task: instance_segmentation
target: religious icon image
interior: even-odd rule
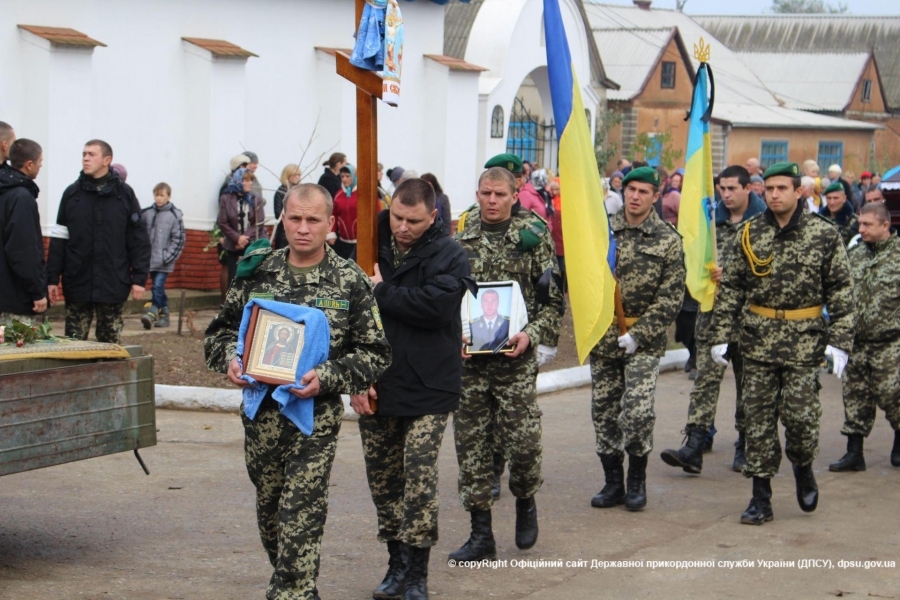
[[[296,379],[296,371],[304,343],[304,325],[267,310],[255,307],[245,339],[244,369],[246,373],[258,381],[265,383],[282,384],[294,383]]]
[[[480,287],[476,299],[467,294],[468,314],[468,326],[470,343],[465,350],[470,354],[510,352],[512,348],[508,346],[510,335],[510,317],[512,309],[512,286],[507,284]]]

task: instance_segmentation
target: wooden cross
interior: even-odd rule
[[[376,99],[382,99],[383,80],[374,72],[358,68],[350,64],[350,57],[342,52],[336,52],[336,73],[356,85],[357,145],[357,169],[358,191],[357,218],[357,263],[370,275],[374,274],[374,267],[378,258],[377,233],[378,195],[377,167],[377,106]],[[366,0],[355,0],[355,19],[354,30],[358,27],[366,4]]]

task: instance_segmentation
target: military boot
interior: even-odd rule
[[[484,511],[471,511],[471,532],[469,540],[457,551],[450,553],[449,558],[456,561],[475,561],[485,559],[496,559],[496,547],[492,529],[491,510]]]
[[[158,319],[154,325],[156,327],[169,327],[170,323],[170,317],[169,312],[167,308],[159,308],[159,315]]]
[[[693,474],[700,474],[702,469],[703,461],[703,450],[706,443],[707,432],[700,429],[689,429],[686,433],[684,446],[678,450],[666,449],[661,454],[662,460],[667,464],[674,467],[681,467],[685,472]]]
[[[516,498],[516,512],[515,543],[519,549],[529,549],[535,545],[538,535],[538,524],[536,506],[534,497],[528,498]]]
[[[851,434],[847,436],[847,452],[841,459],[829,465],[829,471],[836,472],[863,471],[867,470],[863,451],[864,439],[862,435],[858,434]]]
[[[600,456],[605,476],[605,485],[600,492],[592,498],[591,503],[592,507],[607,508],[613,507],[624,503],[625,493],[624,481],[625,477],[623,465],[624,457],[619,455],[607,454]]]
[[[735,450],[732,468],[733,471],[738,472],[742,472],[742,468],[748,463],[745,456],[745,436],[743,432],[739,432],[739,436],[734,444]]]
[[[152,328],[158,317],[159,309],[155,306],[149,303],[144,305],[145,311],[140,318],[144,329],[148,330]]]
[[[318,593],[317,587],[314,587],[312,593],[313,595],[312,600],[321,600],[321,599]]]
[[[766,479],[757,477],[753,477],[753,496],[748,507],[741,516],[740,522],[743,524],[760,525],[774,519],[772,508],[771,501],[772,492],[770,479]]]
[[[890,456],[890,461],[892,466],[896,467],[900,467],[900,431],[895,431],[895,435],[892,450]]]
[[[429,596],[427,588],[428,565],[430,554],[430,547],[426,548],[420,548],[408,546],[409,558],[409,567],[407,573],[407,577],[405,593],[402,595],[403,600],[427,600]]]
[[[796,484],[796,492],[799,506],[805,512],[812,512],[816,510],[819,494],[812,467],[812,463],[802,466],[792,465]]]
[[[646,468],[649,456],[645,455],[638,457],[633,455],[629,455],[629,464],[626,485],[627,492],[624,500],[625,508],[630,511],[638,511],[643,509],[647,503],[646,488],[645,484],[646,476]]]
[[[710,428],[706,435],[705,443],[703,449],[704,454],[712,451],[714,439],[714,437],[717,431],[713,423]]]
[[[410,548],[401,542],[395,540],[387,542],[389,555],[388,568],[387,572],[382,582],[373,592],[373,598],[377,600],[399,600],[402,596],[405,586],[409,552]]]
[[[493,476],[491,490],[491,495],[494,500],[499,499],[501,491],[501,477],[505,469],[505,457],[500,453],[493,453]]]

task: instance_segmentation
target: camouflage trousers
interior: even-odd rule
[[[509,467],[509,489],[516,498],[528,498],[534,496],[543,482],[541,470],[542,455],[541,426],[536,392],[537,364],[533,348],[529,348],[523,355],[515,359],[502,356],[476,356],[465,361],[463,369],[461,401],[453,420],[456,449],[459,468],[458,490],[465,511],[482,511],[491,509],[493,501],[490,493],[493,475],[493,456],[496,439],[503,451]]]
[[[400,541],[411,546],[422,548],[433,546],[438,541],[438,517],[439,505],[437,460],[448,418],[448,413],[409,417],[360,416],[359,423],[368,480],[378,517],[379,542]]]
[[[841,433],[845,435],[858,434],[867,437],[871,432],[876,418],[876,406],[885,411],[885,415],[894,430],[900,430],[900,349],[900,339],[888,342],[876,343],[856,342],[843,377],[843,398],[845,413],[845,420]]]
[[[686,430],[699,429],[708,432],[714,424],[722,380],[727,368],[716,363],[711,358],[711,347],[705,340],[697,338],[696,357],[697,377],[691,392]],[[736,344],[732,343],[729,347],[727,356],[731,363],[734,372],[736,392],[735,409],[735,429],[739,432],[744,432],[744,410],[742,394],[742,379],[743,363],[742,356]]]
[[[310,599],[318,577],[321,541],[327,515],[328,487],[344,406],[339,399],[315,400],[314,427],[312,436],[306,436],[286,417],[281,414],[277,403],[268,395],[252,421],[241,413],[245,431],[245,457],[248,474],[257,491],[257,521],[263,546],[274,569],[266,594],[268,600]]]
[[[74,302],[66,301],[65,336],[82,340],[87,340],[92,320],[95,313],[97,318],[96,337],[98,341],[117,344],[121,343],[120,333],[123,327],[122,315],[124,303],[112,304],[85,302]]]
[[[659,357],[654,354],[639,351],[630,356],[615,357],[601,356],[595,348],[590,355],[592,390],[592,416],[596,437],[596,451],[598,455],[615,455],[620,456],[624,453],[635,456],[644,456],[652,450],[655,419],[654,398],[659,370]]]
[[[28,326],[33,326],[40,321],[40,315],[21,315],[13,313],[5,312],[0,311],[0,326],[11,327],[14,319]]]
[[[798,466],[810,465],[818,454],[819,427],[822,410],[818,394],[821,387],[818,378],[818,366],[775,365],[744,358],[743,387],[745,411],[745,436],[747,465],[742,469],[745,477],[771,478],[778,472],[782,457],[778,428],[779,418],[785,429],[785,453],[790,462]]]

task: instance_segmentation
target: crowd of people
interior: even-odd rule
[[[474,204],[451,225],[448,199],[436,177],[395,166],[386,172],[390,191],[379,184],[378,261],[369,275],[355,263],[357,187],[355,169],[340,152],[329,156],[318,184],[303,183],[299,165],[285,165],[274,198],[276,227],[265,228],[264,194],[257,177],[258,156],[246,151],[233,159],[219,201],[220,257],[228,286],[223,305],[205,332],[206,363],[244,391],[245,464],[257,494],[257,518],[261,541],[273,568],[267,598],[318,598],[319,553],[328,509],[329,479],[344,411],[340,395],[348,394],[359,421],[366,473],[389,566],[373,598],[426,599],[430,550],[438,539],[437,457],[448,422],[454,427],[460,504],[470,513],[470,536],[449,558],[462,564],[497,557],[492,511],[505,469],[515,501],[514,544],[524,551],[539,541],[537,494],[543,483],[541,415],[536,392],[538,368],[555,360],[565,302],[566,283],[560,178],[509,153],[492,157],[478,179]],[[881,407],[896,434],[889,461],[900,468],[900,244],[875,179],[865,172],[858,186],[834,164],[824,180],[814,164],[779,163],[762,170],[756,158],[724,169],[716,178],[709,219],[715,222],[719,264],[709,271],[719,290],[713,311],[703,313],[686,291],[684,249],[676,227],[684,174],[622,160],[604,184],[603,206],[616,241],[620,314],[590,353],[592,423],[605,485],[589,502],[595,508],[641,511],[648,505],[647,465],[653,446],[655,392],[670,325],[691,350],[691,392],[683,448],[663,450],[661,460],[696,476],[712,443],[720,384],[731,361],[737,387],[734,469],[753,481],[751,499],[739,522],[758,526],[773,519],[771,479],[781,466],[778,420],[783,424],[801,510],[814,512],[820,496],[811,465],[819,452],[819,371],[825,359],[843,385],[847,453],[828,467],[835,472],[866,470],[863,444]],[[66,336],[83,339],[96,316],[98,341],[118,343],[124,302],[130,294],[140,300],[150,279],[153,293],[142,319],[146,327],[168,325],[166,280],[184,246],[184,225],[166,182],[153,187],[154,203],[143,210],[115,164],[109,143],[90,139],[82,152],[82,171],[63,195],[45,263],[35,181],[42,164],[42,147],[0,122],[0,324],[35,319],[66,293]],[[279,315],[309,325],[294,375],[278,386],[260,383],[247,371],[241,330],[249,305],[261,303]],[[481,299],[486,333],[473,330],[460,311],[468,295]],[[497,310],[502,284],[528,317],[520,322]]]

